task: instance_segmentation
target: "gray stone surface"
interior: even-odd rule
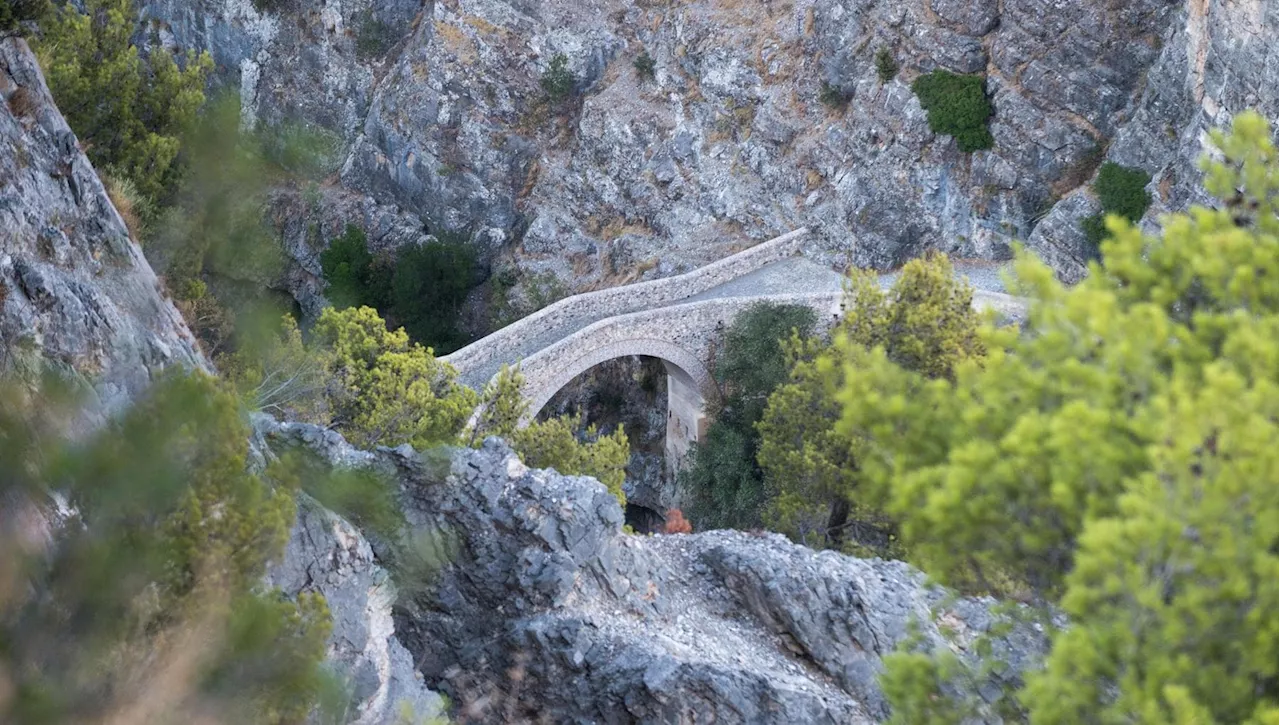
[[[207,367],[188,328],[166,295],[107,195],[102,184],[50,96],[36,60],[23,39],[0,39],[0,197],[0,371],[33,358],[80,378],[97,397],[90,407],[99,413],[117,410],[150,382],[154,373],[167,366]]]
[[[417,531],[447,531],[456,543],[447,567],[423,591],[402,600],[396,615],[397,635],[418,661],[427,682],[446,691],[470,722],[602,722],[853,723],[881,721],[887,712],[875,679],[884,655],[904,639],[915,620],[926,643],[972,657],[975,640],[995,623],[989,600],[948,597],[946,591],[926,586],[923,575],[902,563],[854,559],[829,552],[815,553],[777,535],[719,531],[690,535],[641,537],[621,534],[622,513],[615,499],[595,480],[526,468],[499,439],[489,439],[480,450],[456,450],[448,467],[433,467],[406,449],[358,453],[310,427],[292,424],[279,427],[283,435],[313,442],[329,459],[395,470],[409,523]],[[1043,651],[1046,639],[1036,628],[1020,625],[994,640],[994,651],[1012,666],[1001,675],[1011,681]],[[994,698],[998,682],[983,689]]]
[[[353,725],[400,725],[406,712],[417,718],[410,722],[427,722],[443,714],[443,699],[426,687],[411,655],[396,636],[392,613],[398,591],[388,572],[380,565],[369,542],[355,526],[321,506],[306,494],[299,494],[297,519],[281,559],[270,564],[264,581],[293,598],[304,592],[324,595],[333,623],[326,658],[350,695],[344,721]],[[289,426],[262,415],[254,415],[255,449],[261,457],[294,445],[306,445],[332,466],[374,465],[374,455],[351,449],[337,434],[314,427]]]
[[[147,0],[146,13],[172,42],[213,49],[226,83],[241,89],[246,115],[273,122],[289,115],[327,125],[347,139],[347,157],[329,205],[308,219],[340,231],[339,209],[381,211],[351,215],[391,245],[410,242],[423,228],[466,230],[490,261],[527,272],[523,285],[551,273],[573,292],[680,273],[724,256],[737,245],[808,225],[825,262],[889,269],[930,248],[967,258],[1006,259],[1013,241],[1026,240],[1071,280],[1083,273],[1074,236],[1093,148],[1106,146],[1108,158],[1149,170],[1159,199],[1149,219],[1194,199],[1204,131],[1246,107],[1277,114],[1276,8],[1263,0],[1139,0],[1121,3],[1062,2],[1058,0],[879,0],[853,5],[837,0],[761,3],[708,0],[672,6],[659,3],[480,0],[371,4],[366,0],[291,0],[278,13],[259,15],[249,0]],[[909,82],[935,68],[987,74],[995,149],[966,155],[930,131]],[[548,105],[537,82],[556,52],[566,54],[582,95],[561,107]],[[397,44],[377,57],[360,57],[355,40],[370,9],[396,27]],[[881,48],[891,50],[902,70],[886,84],[877,79],[873,56]],[[831,110],[817,99],[824,81],[849,94],[848,107]],[[630,63],[643,50],[657,61],[654,80],[640,81]],[[292,288],[307,310],[315,306],[316,284]],[[419,232],[386,235],[391,221]],[[1068,207],[1046,216],[1060,198]]]

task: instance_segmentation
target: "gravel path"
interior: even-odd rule
[[[657,650],[671,655],[681,662],[703,664],[726,672],[758,677],[778,690],[804,693],[862,715],[848,725],[875,722],[849,694],[843,690],[809,658],[798,655],[799,646],[763,625],[700,559],[702,552],[741,534],[737,532],[715,531],[696,536],[650,536],[643,539],[644,548],[659,558],[670,573],[661,592],[665,614],[645,617],[609,606],[607,601],[589,600],[580,610],[604,634],[625,642],[646,642]]]

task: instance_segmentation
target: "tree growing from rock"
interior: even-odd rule
[[[1277,160],[1267,121],[1252,113],[1237,118],[1232,135],[1214,134],[1226,161],[1206,164],[1206,186],[1223,205],[1165,217],[1161,238],[1145,237],[1126,220],[1110,216],[1101,258],[1079,286],[1065,289],[1044,265],[1023,254],[1017,276],[1032,302],[1025,330],[982,328],[987,357],[957,364],[952,380],[902,370],[885,352],[838,341],[842,368],[840,432],[859,443],[865,492],[900,521],[904,540],[916,561],[940,580],[963,588],[1020,593],[1032,601],[1059,606],[1071,625],[1055,633],[1044,671],[1030,675],[1017,699],[1032,723],[1127,722],[1152,723],[1277,722],[1277,410],[1278,325]],[[887,660],[885,688],[900,713],[914,712],[922,702],[945,700],[963,689],[936,655],[916,651]]]
[[[82,14],[76,4],[65,3],[45,15],[37,51],[52,93],[69,125],[86,145],[87,154],[97,168],[128,178],[143,195],[154,201],[161,200],[177,181],[180,136],[191,127],[204,100],[204,82],[214,63],[208,53],[188,53],[179,65],[170,52],[156,45],[143,58],[133,40],[138,29],[138,16],[132,0],[86,0]]]
[[[504,437],[525,463],[533,467],[557,469],[561,474],[594,476],[625,506],[626,500],[624,491],[625,467],[630,457],[629,442],[621,425],[610,435],[600,435],[592,426],[580,432],[582,419],[578,416],[561,417],[545,421],[532,421],[522,428],[519,424],[528,411],[528,403],[522,395],[524,379],[518,367],[504,366],[482,393],[470,444],[477,445],[488,435]]]
[[[391,331],[372,308],[325,309],[314,329],[315,343],[331,353],[330,371],[337,383],[329,394],[330,409],[335,423],[353,443],[365,447],[408,443],[420,449],[456,441],[478,401],[478,394],[457,382],[457,372],[450,366],[437,360],[429,350],[410,341],[403,329]]]

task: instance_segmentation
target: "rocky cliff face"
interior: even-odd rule
[[[1013,240],[1026,240],[1068,279],[1080,276],[1086,256],[1077,222],[1097,206],[1084,186],[1103,157],[1152,172],[1157,212],[1184,206],[1193,196],[1203,133],[1246,107],[1277,115],[1276,8],[1261,0],[1145,0],[1095,3],[1034,0],[876,0],[856,5],[830,0],[660,3],[487,0],[402,0],[385,4],[359,0],[292,0],[262,15],[246,0],[148,1],[145,11],[167,41],[214,50],[229,84],[240,89],[246,115],[270,121],[287,116],[314,121],[341,133],[350,147],[339,181],[313,219],[331,234],[352,219],[392,246],[438,229],[466,229],[489,258],[508,260],[526,272],[552,273],[574,290],[667,273],[723,256],[731,247],[807,225],[822,230],[821,250],[831,261],[890,268],[930,247],[967,257],[1006,258]],[[909,81],[935,68],[987,75],[995,149],[966,155],[930,131]],[[549,103],[537,82],[556,53],[566,54],[581,97],[563,104]],[[878,79],[873,57],[882,48],[892,53],[902,70],[885,84]],[[315,281],[314,253],[295,232],[289,244]],[[848,105],[833,110],[818,100],[824,82],[848,95]],[[644,51],[657,62],[653,80],[641,79],[631,64]]]
[[[621,534],[622,510],[602,486],[592,479],[528,469],[496,438],[479,450],[457,450],[442,468],[407,448],[355,452],[338,437],[310,426],[263,421],[259,425],[275,445],[307,445],[335,464],[373,467],[386,473],[399,489],[412,530],[446,533],[440,539],[454,541],[446,567],[422,592],[401,599],[396,618],[397,632],[429,683],[450,693],[466,718],[479,721],[830,723],[877,722],[887,715],[886,702],[875,680],[883,659],[917,626],[924,645],[950,648],[964,658],[973,658],[975,644],[996,622],[987,600],[948,597],[945,591],[925,585],[923,575],[903,563],[857,559],[798,547],[779,535],[728,532],[646,537]],[[993,652],[1011,666],[996,677],[1012,681],[1045,649],[1044,633],[1021,625],[993,640]],[[997,678],[984,690],[994,701],[1001,685]]]
[[[98,398],[93,407],[99,413],[116,409],[149,383],[154,372],[168,365],[206,366],[189,330],[161,287],[52,99],[32,53],[22,39],[0,39],[0,160],[0,371],[29,366],[37,360],[80,379]]]
[[[47,366],[84,383],[98,398],[90,402],[86,426],[97,425],[144,390],[155,373],[168,366],[209,367],[180,315],[164,295],[158,281],[51,98],[35,58],[21,38],[0,39],[0,245],[0,373],[31,372]],[[443,707],[439,697],[424,686],[407,651],[396,640],[391,616],[395,589],[359,530],[304,497],[284,557],[272,566],[266,581],[293,596],[304,590],[323,593],[335,618],[328,659],[353,692],[348,722],[370,725],[399,723],[406,712],[425,718],[435,717]],[[26,518],[33,537],[51,538],[61,515],[57,502],[40,505],[10,501],[4,505]],[[270,449],[260,440],[256,446],[261,456]]]

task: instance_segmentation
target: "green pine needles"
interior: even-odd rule
[[[952,136],[961,151],[970,152],[991,148],[994,142],[986,124],[995,111],[986,97],[985,80],[982,76],[959,75],[943,70],[937,70],[916,79],[911,87],[919,98],[922,106],[927,112],[930,129],[935,133]]]

